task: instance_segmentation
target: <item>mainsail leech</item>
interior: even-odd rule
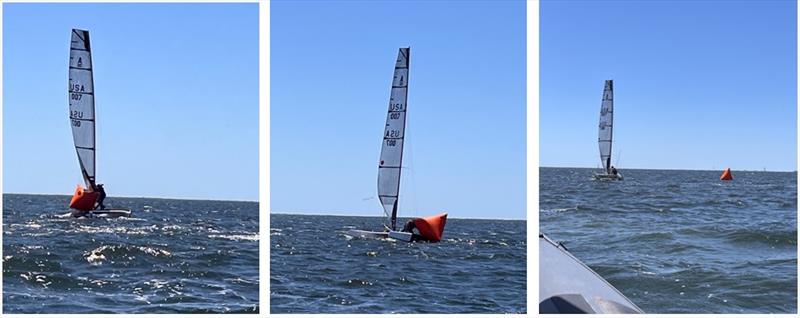
[[[410,48],[400,48],[395,66],[387,117],[379,165],[378,182],[378,194],[387,219],[387,227],[396,231],[396,224],[403,150],[404,136],[406,118],[408,82],[410,59]]]
[[[70,50],[69,73],[69,86],[68,90],[69,100],[69,116],[73,134],[73,139],[86,187],[89,191],[94,191],[96,169],[95,164],[96,141],[95,134],[95,99],[93,85],[93,77],[90,40],[88,31],[84,30],[72,29]]]
[[[611,155],[613,131],[613,80],[606,80],[603,93],[600,115],[598,140],[601,160],[603,167],[607,174],[611,174]]]

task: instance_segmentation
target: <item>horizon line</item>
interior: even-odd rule
[[[335,216],[358,217],[380,217],[382,216],[356,214],[358,215],[348,214],[334,214],[337,212],[329,212],[331,213],[323,212],[298,212],[276,211],[270,211],[270,214],[289,215],[300,215],[323,216]],[[505,218],[491,218],[469,217],[455,217],[452,219],[460,219],[483,220],[493,220],[516,221],[527,221],[527,219]],[[450,214],[448,213],[448,219]]]
[[[682,171],[723,171],[728,167],[720,169],[694,169],[682,168],[684,169],[676,168],[648,168],[630,167],[632,168],[618,169],[621,170],[659,170]],[[749,172],[773,172],[796,173],[798,170],[749,170],[743,169],[741,170],[731,169],[732,171]],[[562,168],[585,169],[603,169],[600,167],[585,167],[563,166],[544,166],[540,165],[539,168]]]
[[[182,200],[205,201],[217,201],[240,202],[248,202],[259,203],[259,200],[221,199],[210,199],[188,198],[162,197],[131,196],[109,196],[106,198],[137,199],[154,199],[177,200]],[[5,192],[1,195],[32,195],[55,196],[71,196],[68,194],[57,194],[35,193],[21,193]]]

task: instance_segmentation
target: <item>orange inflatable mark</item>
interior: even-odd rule
[[[98,192],[89,191],[85,189],[80,185],[78,185],[72,198],[69,207],[73,209],[84,211],[88,211],[93,209],[96,202],[99,196]]]
[[[419,231],[421,236],[426,239],[433,242],[437,242],[441,240],[444,230],[446,222],[447,217],[447,213],[443,213],[436,215],[422,218],[418,218],[414,220],[414,225]]]
[[[730,168],[726,168],[726,169],[722,174],[720,177],[720,180],[724,180],[726,181],[733,180],[732,174]]]

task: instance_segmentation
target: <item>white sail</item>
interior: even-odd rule
[[[387,116],[379,165],[378,182],[378,194],[387,219],[386,226],[396,231],[396,223],[403,149],[406,114],[410,52],[410,48],[400,48],[395,67]]]
[[[90,39],[88,31],[84,30],[73,29],[71,36],[69,71],[69,116],[72,128],[74,143],[87,190],[94,190],[95,174],[95,153],[96,149],[95,126],[95,107]]]
[[[599,129],[598,139],[601,162],[607,174],[611,174],[611,155],[612,147],[613,125],[613,80],[606,80],[603,95],[600,114]]]

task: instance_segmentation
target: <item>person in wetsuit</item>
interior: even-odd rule
[[[97,184],[96,191],[97,191],[99,195],[97,201],[97,209],[101,209],[101,210],[105,209],[104,202],[103,204],[105,197],[106,199],[106,193],[104,189],[103,184]]]
[[[618,175],[618,173],[617,169],[613,166],[611,166],[611,173],[614,175]]]
[[[413,229],[417,228],[416,227],[414,223],[414,220],[409,220],[404,226],[403,230],[402,228],[402,232],[404,232],[413,233]]]
[[[414,232],[414,228],[415,230],[417,228],[414,221],[417,219],[411,219],[405,224],[402,230],[402,232],[412,233],[412,237],[411,240],[413,241],[417,241],[424,240],[424,238],[420,235]]]

